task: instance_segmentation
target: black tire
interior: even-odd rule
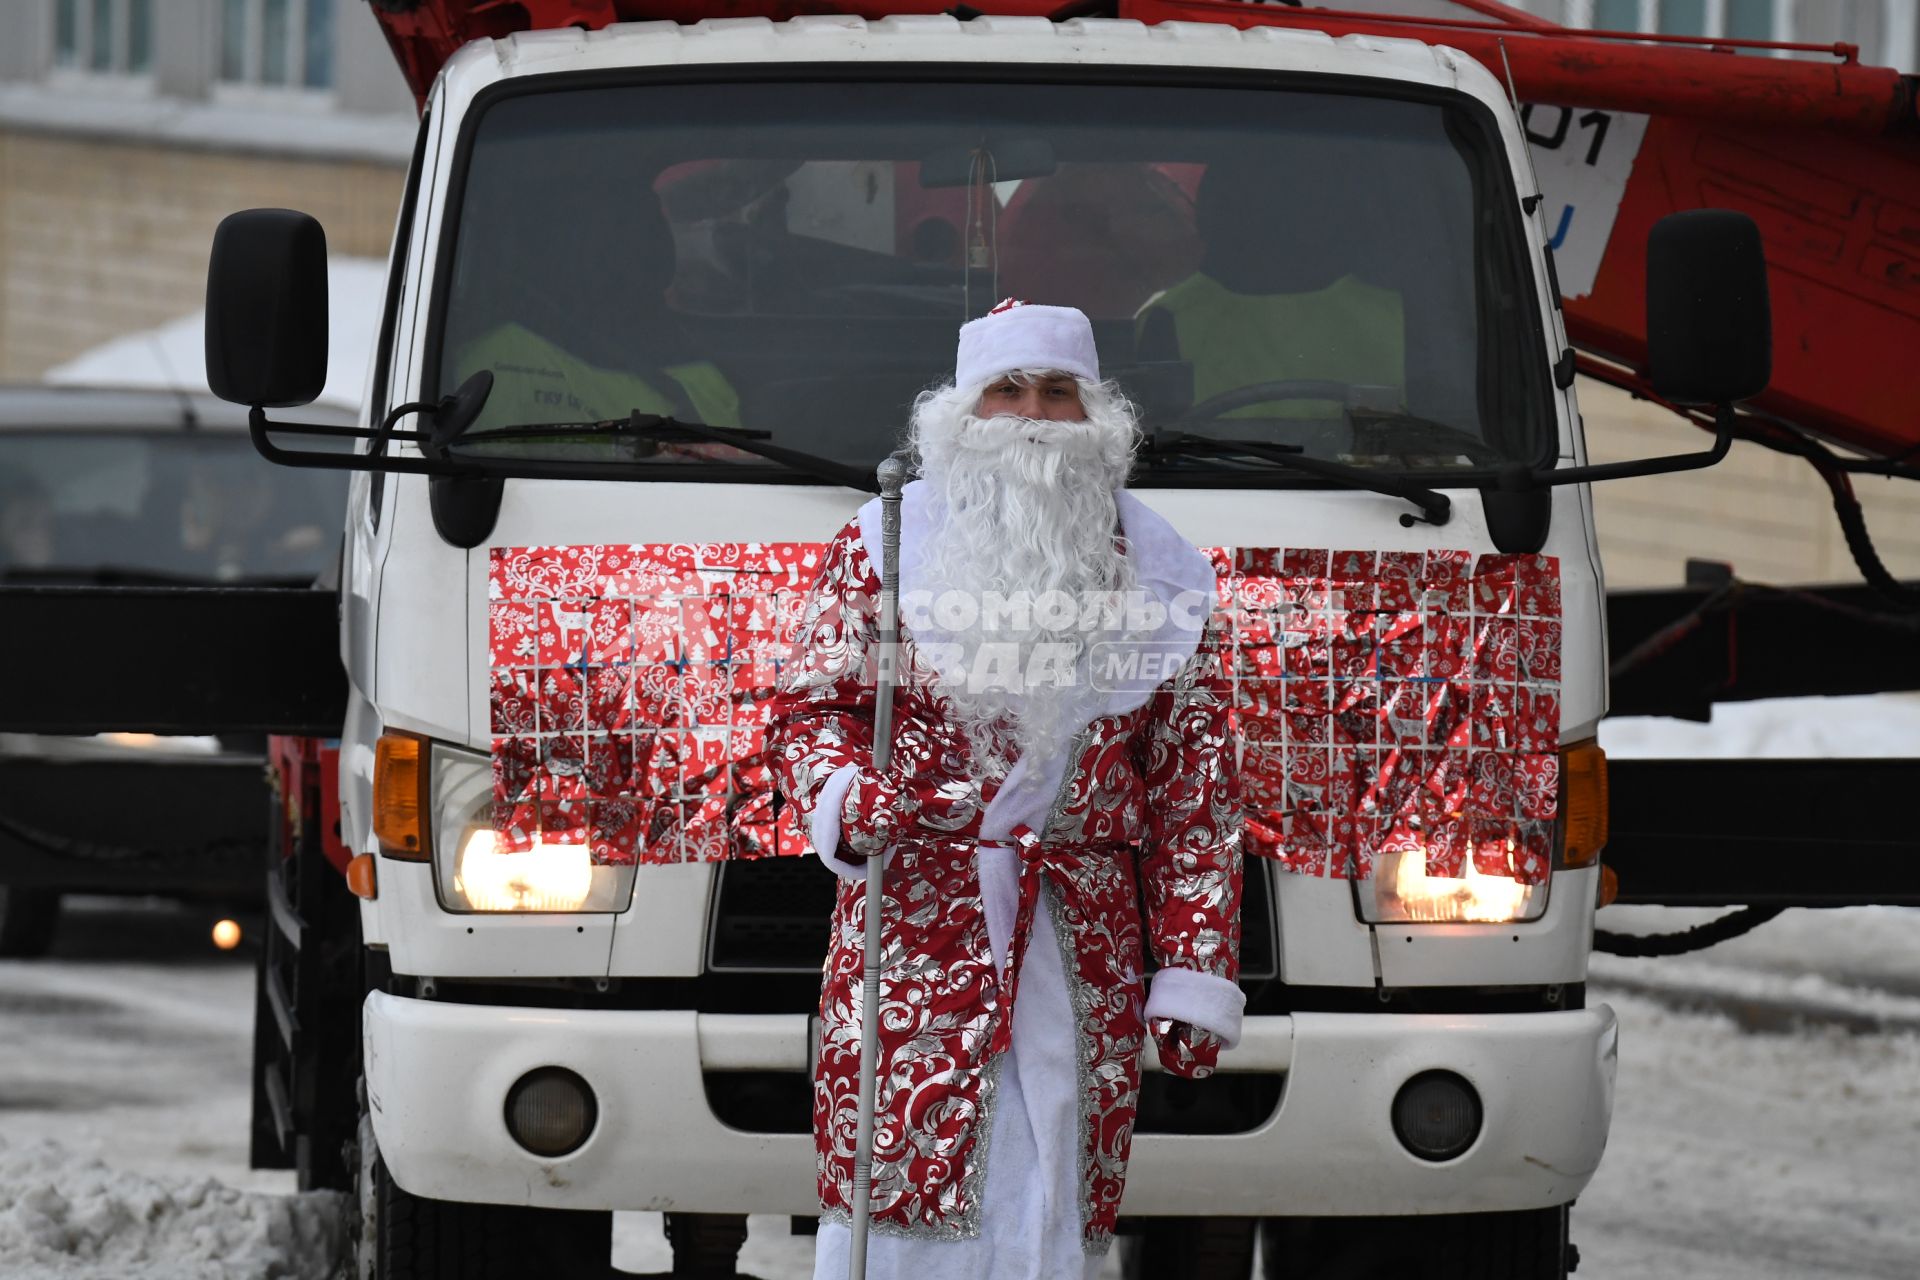
[[[300,1190],[349,1190],[355,1183],[347,1157],[356,1135],[358,1110],[353,1083],[361,1073],[361,1007],[367,991],[384,982],[361,938],[359,903],[324,853],[315,796],[306,798],[293,849],[284,849],[278,794],[273,798],[264,876],[268,903],[257,967],[251,1153],[252,1167],[295,1169]],[[283,1024],[268,993],[271,985],[291,1017]]]
[[[414,1196],[395,1184],[377,1153],[370,1163],[375,1229],[359,1233],[373,1251],[372,1266],[360,1270],[378,1280],[604,1280],[611,1270],[611,1213],[570,1211],[443,1201]]]
[[[1567,1280],[1572,1254],[1568,1241],[1568,1205],[1532,1211],[1404,1217],[1319,1218],[1273,1218],[1261,1223],[1262,1280]]]
[[[58,892],[46,889],[18,887],[0,883],[0,958],[37,958],[45,955],[50,947],[59,921],[61,898]]]
[[[1146,1218],[1138,1220],[1137,1231],[1120,1237],[1119,1244],[1122,1273],[1126,1280],[1252,1280],[1257,1219],[1222,1217],[1218,1218]]]

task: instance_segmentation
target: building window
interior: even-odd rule
[[[1661,33],[1683,35],[1707,35],[1707,11],[1706,0],[1661,0],[1658,9],[1658,29]]]
[[[54,66],[59,69],[94,74],[144,77],[151,74],[152,0],[56,0],[54,28]]]
[[[1834,40],[1861,45],[1864,60],[1906,71],[1920,58],[1920,0],[1854,0],[1822,6],[1814,0],[1559,0],[1562,21],[1569,27],[1758,41],[1804,41],[1822,45]],[[1817,58],[1827,55],[1809,52],[1773,51],[1771,56]],[[1549,2],[1535,6],[1535,11],[1553,8]]]
[[[1772,0],[1725,0],[1724,27],[1723,36],[1736,39],[1769,40],[1776,38],[1776,19]]]
[[[1640,0],[1592,0],[1590,20],[1586,25],[1598,30],[1619,31],[1637,30],[1640,25],[1641,9]]]
[[[220,29],[220,79],[227,82],[267,87],[326,92],[333,88],[333,28],[335,0],[223,0]]]

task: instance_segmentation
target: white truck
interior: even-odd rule
[[[1236,629],[1237,716],[1250,852],[1242,935],[1246,1036],[1206,1082],[1145,1077],[1120,1246],[1130,1276],[1248,1277],[1259,1236],[1268,1276],[1564,1276],[1570,1207],[1602,1159],[1612,1105],[1617,1023],[1584,993],[1605,832],[1605,604],[1587,480],[1706,462],[1718,453],[1590,469],[1523,125],[1500,78],[1438,44],[1209,24],[912,15],[658,22],[526,32],[467,44],[432,82],[396,232],[370,401],[353,456],[297,447],[302,428],[265,412],[311,399],[324,366],[324,238],[312,219],[280,209],[235,214],[217,236],[209,283],[209,377],[222,397],[252,406],[256,444],[277,462],[352,468],[338,615],[348,708],[337,744],[279,754],[286,821],[262,982],[256,1158],[359,1193],[362,1275],[604,1274],[612,1210],[664,1210],[680,1262],[729,1274],[747,1213],[814,1213],[809,1036],[833,888],[777,809],[755,714],[818,546],[859,506],[916,390],[943,374],[958,324],[1010,294],[1086,309],[1108,368],[1144,408],[1136,492],[1217,561]],[[1696,213],[1661,226],[1649,251],[1655,375],[1673,398],[1723,406],[1765,380],[1765,279],[1738,217]],[[1757,289],[1758,323],[1699,335]]]

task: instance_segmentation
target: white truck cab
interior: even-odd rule
[[[1611,1113],[1616,1020],[1583,998],[1604,834],[1604,762],[1590,743],[1606,705],[1602,580],[1573,379],[1521,124],[1499,80],[1449,48],[1288,30],[1094,20],[815,17],[616,25],[476,41],[450,60],[430,93],[398,228],[339,590],[350,705],[339,749],[339,815],[369,957],[358,1150],[370,1274],[412,1274],[393,1222],[439,1222],[445,1249],[490,1205],[558,1213],[603,1261],[606,1211],[812,1214],[810,1036],[833,884],[778,810],[755,709],[819,548],[867,497],[860,481],[895,444],[914,393],[949,371],[957,326],[1009,295],[1082,307],[1094,320],[1104,369],[1141,405],[1145,436],[1133,489],[1219,564],[1236,629],[1236,704],[1249,853],[1242,946],[1247,1032],[1209,1081],[1145,1078],[1121,1243],[1138,1275],[1247,1276],[1258,1223],[1272,1276],[1357,1258],[1423,1276],[1478,1250],[1507,1260],[1471,1275],[1565,1275],[1567,1210],[1599,1164]],[[216,389],[252,405],[298,404],[302,353],[247,345],[286,332],[315,258],[308,232],[281,211],[215,248],[214,279],[244,293],[236,263],[286,263],[278,301],[210,311]]]

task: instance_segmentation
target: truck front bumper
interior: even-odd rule
[[[394,1181],[413,1194],[438,1199],[579,1209],[811,1214],[815,1212],[813,1147],[806,1135],[753,1133],[723,1125],[707,1103],[705,1072],[808,1070],[808,1021],[800,1015],[712,1015],[689,1011],[577,1011],[464,1005],[373,994],[364,1007],[367,1085],[374,1132]],[[1602,1007],[1553,1013],[1492,1015],[1301,1014],[1249,1019],[1242,1044],[1222,1058],[1222,1071],[1284,1072],[1282,1103],[1268,1121],[1249,1132],[1219,1136],[1147,1134],[1136,1139],[1123,1211],[1131,1215],[1368,1215],[1516,1210],[1566,1203],[1582,1190],[1599,1163],[1611,1115],[1617,1028],[1612,1010]],[[581,1075],[597,1095],[598,1124],[581,1148],[558,1160],[535,1157],[516,1144],[505,1124],[504,1100],[519,1077],[541,1066],[563,1066]],[[1396,1139],[1389,1112],[1397,1090],[1412,1076],[1430,1069],[1452,1070],[1472,1083],[1485,1108],[1481,1134],[1464,1154],[1441,1164],[1415,1158]]]

